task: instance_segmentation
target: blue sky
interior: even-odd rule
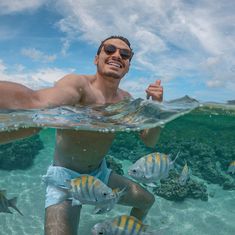
[[[188,95],[201,101],[209,101],[224,102],[235,98],[235,13],[235,2],[230,0],[148,0],[144,1],[136,0],[37,0],[0,0],[0,80],[5,80],[19,82],[35,89],[47,86],[52,86],[54,82],[68,73],[89,74],[94,74],[96,70],[93,61],[97,49],[102,39],[111,35],[121,35],[126,37],[130,40],[135,53],[129,72],[121,83],[121,87],[128,90],[135,97],[145,97],[145,90],[149,84],[160,78],[164,87],[164,99],[168,100]]]

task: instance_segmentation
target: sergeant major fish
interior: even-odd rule
[[[190,173],[189,168],[186,162],[185,164],[180,175],[179,180],[179,184],[182,186],[184,186],[187,182],[190,176]]]
[[[63,201],[69,198],[72,198],[72,205],[90,204],[91,205],[99,205],[108,203],[111,200],[115,198],[115,195],[112,189],[110,188],[100,180],[97,178],[90,175],[85,175],[85,174],[78,177],[76,178],[71,180],[67,180],[67,185],[66,187],[62,186],[57,186],[66,193],[58,200]]]
[[[95,208],[94,213],[97,214],[102,214],[107,212],[113,209],[114,207],[118,202],[121,196],[123,196],[126,192],[126,188],[124,188],[121,190],[118,188],[112,190],[114,195],[114,197],[109,200],[101,205],[97,205]]]
[[[11,213],[11,214],[13,213],[9,210],[9,206],[10,207],[14,208],[17,212],[23,216],[23,215],[20,211],[16,206],[17,198],[15,197],[11,199],[7,199],[6,196],[6,191],[4,190],[0,190],[0,212]]]
[[[227,172],[230,173],[234,174],[235,172],[235,161],[232,161],[229,166]]]
[[[170,156],[162,153],[155,152],[157,153],[152,153],[142,157],[138,160],[129,168],[128,173],[131,177],[137,180],[142,183],[151,183],[155,182],[160,179],[165,178],[167,178],[170,170],[174,168],[174,164],[179,155],[179,152],[173,161],[171,161]]]
[[[118,234],[127,235],[156,235],[156,233],[150,232],[147,231],[148,226],[143,224],[141,221],[132,216],[123,215],[121,216],[115,217],[113,220],[107,221],[100,223],[96,224],[92,229],[92,234],[95,235],[120,235]]]

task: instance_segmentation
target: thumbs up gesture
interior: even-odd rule
[[[149,99],[151,96],[152,100],[153,100],[161,102],[163,99],[163,87],[161,85],[161,80],[156,80],[155,83],[150,84],[146,90],[147,95],[147,99]]]

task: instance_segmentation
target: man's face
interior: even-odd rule
[[[127,44],[121,40],[119,39],[110,39],[106,41],[105,41],[100,53],[100,54],[95,57],[95,61],[94,62],[97,66],[97,70],[100,75],[101,73],[101,76],[111,77],[117,79],[121,79],[127,73],[129,69],[130,63],[129,59],[127,59],[123,58],[120,54],[120,49],[126,49],[130,51],[131,51]],[[104,46],[108,46],[106,45],[112,45],[118,48],[115,52],[111,54],[107,54],[105,51]]]

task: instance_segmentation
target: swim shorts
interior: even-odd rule
[[[56,166],[50,165],[47,171],[47,174],[42,177],[43,182],[47,185],[46,192],[45,204],[45,208],[54,205],[61,203],[61,198],[65,198],[66,193],[63,189],[62,191],[59,186],[66,187],[66,180],[70,180],[79,177],[81,174],[77,172],[60,166]],[[101,162],[101,163],[98,169],[88,174],[95,177],[99,179],[106,184],[107,184],[112,170],[108,168],[105,159]],[[72,198],[68,198],[68,200],[72,200]]]

